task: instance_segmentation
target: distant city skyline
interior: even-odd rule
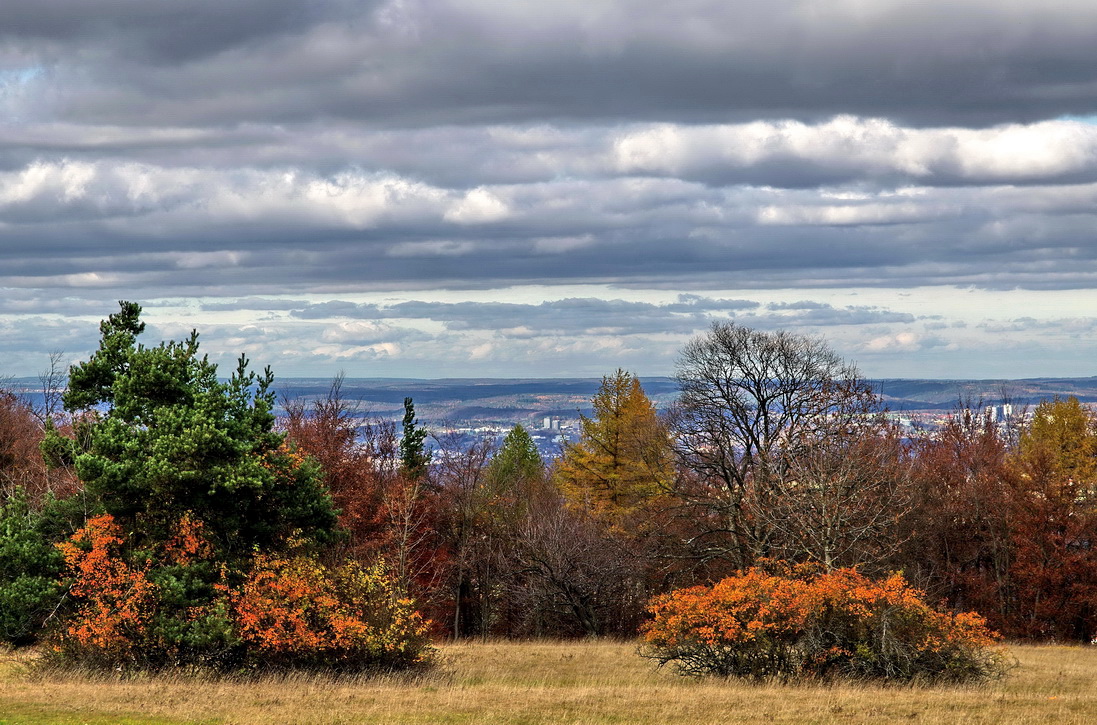
[[[500,0],[248,0],[170,4],[108,0],[10,0],[0,16],[0,376],[33,376],[59,351],[69,363],[88,357],[98,338],[97,324],[124,298],[145,305],[148,343],[180,338],[196,327],[211,358],[230,367],[241,351],[282,377],[598,377],[621,367],[643,376],[671,375],[680,346],[715,320],[821,336],[871,378],[987,378],[1068,377],[1097,375],[1097,165],[1097,5],[1079,0],[874,1],[754,0],[504,2]]]

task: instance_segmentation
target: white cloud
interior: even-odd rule
[[[920,349],[922,340],[920,336],[912,332],[902,332],[895,334],[883,335],[868,340],[865,344],[865,350],[869,352],[898,351],[912,352]]]
[[[392,341],[397,337],[406,332],[399,330],[388,324],[372,321],[347,321],[327,326],[322,332],[320,337],[324,342],[357,347],[366,346],[371,346]]]
[[[765,206],[758,211],[758,223],[765,225],[859,225],[892,224],[908,222],[925,222],[961,213],[959,209],[950,209],[933,206],[928,207],[911,203],[873,203],[861,204],[805,206],[794,205],[784,206]]]
[[[491,191],[483,187],[478,187],[467,192],[463,198],[447,210],[443,216],[445,221],[461,224],[478,224],[494,222],[504,219],[509,215],[510,211],[506,203]]]
[[[1097,174],[1097,126],[1077,121],[1055,120],[1029,124],[1011,124],[979,129],[957,128],[903,128],[886,119],[841,116],[813,125],[797,121],[763,122],[706,126],[663,124],[631,130],[614,142],[614,167],[622,173],[644,173],[688,176],[709,176],[777,163],[815,167],[855,179],[897,175],[920,179],[943,177],[972,182],[1027,181],[1080,173]]]

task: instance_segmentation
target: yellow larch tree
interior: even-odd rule
[[[596,514],[616,518],[630,514],[668,489],[674,476],[670,432],[657,415],[654,405],[644,392],[638,379],[628,372],[619,369],[612,375],[604,377],[601,387],[592,399],[593,416],[580,416],[580,435],[577,441],[566,444],[554,470],[554,481],[571,505],[581,506]]]
[[[1071,499],[1088,499],[1097,494],[1097,418],[1074,397],[1041,402],[1035,409],[1031,422],[1021,435],[1019,453],[1022,470],[1031,477],[1047,478],[1062,490],[1057,493]],[[1035,475],[1042,470],[1043,475]]]

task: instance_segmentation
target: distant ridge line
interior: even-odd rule
[[[358,404],[360,409],[385,417],[400,409],[405,397],[413,398],[421,418],[438,420],[459,412],[489,417],[492,410],[518,412],[522,416],[559,415],[560,411],[589,411],[589,402],[601,383],[601,377],[431,378],[344,377],[340,393],[348,401]],[[1097,403],[1097,376],[1057,378],[1052,377],[968,379],[906,378],[876,378],[867,380],[880,394],[886,406],[893,411],[936,410],[954,409],[963,401],[993,405],[1010,402],[1016,405],[1031,405],[1055,397],[1075,396],[1084,403]],[[286,377],[275,377],[274,388],[280,399],[313,399],[327,397],[333,377]],[[646,392],[661,409],[669,406],[677,396],[678,387],[673,377],[666,376],[640,376]],[[6,378],[1,384],[34,400],[41,397],[38,377]]]

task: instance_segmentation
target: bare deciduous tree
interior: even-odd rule
[[[63,412],[62,397],[65,389],[67,378],[64,361],[66,357],[62,351],[54,351],[49,354],[49,366],[39,374],[39,381],[42,388],[43,398],[39,416],[43,424],[61,425]]]
[[[877,427],[878,398],[853,365],[844,361],[821,340],[785,332],[763,332],[725,322],[716,322],[707,334],[694,339],[683,349],[676,376],[683,392],[672,416],[681,462],[693,475],[682,476],[676,492],[703,525],[692,543],[699,557],[723,559],[735,568],[748,567],[759,558],[780,554],[780,535],[773,514],[781,499],[815,463],[817,473],[835,436],[860,436],[867,427]]]
[[[495,449],[494,441],[486,438],[473,441],[470,445],[462,445],[456,435],[435,436],[437,460],[431,476],[438,489],[439,502],[444,515],[439,517],[440,535],[449,553],[448,561],[449,585],[453,604],[452,629],[454,637],[476,633],[484,634],[490,625],[494,568],[491,553],[495,534],[490,517],[490,490],[487,484],[487,468]]]
[[[818,563],[828,570],[840,567],[878,564],[891,556],[902,542],[898,524],[911,508],[911,483],[910,460],[898,430],[881,417],[876,420],[877,431],[866,425],[855,431],[837,431],[808,448],[801,450],[791,462],[786,476],[773,480],[773,489],[765,505],[756,507],[756,514],[774,533],[774,551],[780,558]]]
[[[585,635],[632,634],[639,623],[649,592],[644,589],[642,560],[626,543],[611,533],[604,523],[583,512],[568,509],[557,496],[538,499],[521,527],[511,550],[512,575],[511,596],[523,611],[525,635]]]

